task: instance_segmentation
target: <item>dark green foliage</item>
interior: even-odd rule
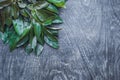
[[[52,24],[61,23],[63,22],[61,18],[59,16],[58,8],[61,8],[65,6],[65,0],[0,0],[0,37],[3,41],[5,43],[9,44],[10,48],[11,51],[18,47],[24,47],[26,52],[29,54],[32,52],[34,52],[36,55],[40,55],[41,51],[42,52],[44,44],[46,43],[50,46],[54,48],[58,48],[59,47],[58,43],[58,39],[57,39],[59,28],[54,28],[51,26]]]

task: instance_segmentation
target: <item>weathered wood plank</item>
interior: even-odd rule
[[[27,55],[22,49],[18,49],[10,53],[9,50],[8,46],[5,46],[1,41],[0,44],[0,80],[120,80],[120,66],[119,68],[120,62],[120,0],[68,0],[66,9],[61,10],[61,15],[64,20],[64,24],[57,26],[63,28],[63,30],[61,30],[59,34],[60,36],[59,40],[60,44],[60,49],[56,50],[53,49],[45,45],[45,49],[40,57],[37,57],[33,55]]]

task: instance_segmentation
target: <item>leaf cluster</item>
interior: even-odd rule
[[[54,48],[58,48],[59,47],[58,42],[58,32],[60,29],[61,28],[56,28],[51,25],[54,24],[58,24],[63,22],[59,15],[58,9],[61,8],[63,8],[65,5],[65,0],[0,0],[0,37],[3,41],[5,44],[9,44],[10,50],[11,51],[12,51],[16,48],[20,47],[24,47],[25,51],[29,54],[32,52],[33,52],[37,55],[40,55],[44,47],[44,45],[45,43]]]

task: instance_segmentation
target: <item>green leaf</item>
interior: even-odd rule
[[[5,44],[9,42],[8,35],[7,33],[4,33],[2,39],[2,40],[4,43]]]
[[[65,5],[65,0],[47,0],[52,3],[58,7],[64,7]]]
[[[48,36],[44,38],[46,43],[50,46],[54,48],[59,48],[58,43],[58,41],[53,41],[55,40],[51,37],[48,37]]]
[[[48,18],[47,19],[47,20],[43,22],[44,27],[45,26],[52,25],[50,24],[55,23],[56,16],[52,16]]]
[[[17,44],[17,47],[23,46],[29,39],[27,35],[26,37],[21,39]]]
[[[32,42],[31,46],[33,50],[36,48],[37,44],[37,38],[35,36],[32,41]]]
[[[15,19],[17,20],[13,20],[13,25],[15,30],[18,35],[20,35],[24,34],[24,35],[30,30],[31,26],[32,25],[27,22],[23,22],[23,20],[21,19]]]
[[[21,16],[22,15],[25,17],[29,17],[29,14],[27,10],[25,9],[23,9],[19,12],[21,12]]]
[[[48,27],[48,29],[51,33],[53,35],[57,37],[58,37],[58,31],[62,29],[58,28]]]
[[[43,11],[41,10],[37,11],[36,12],[36,16],[38,20],[43,22],[44,21],[46,20],[48,15]]]
[[[27,4],[22,2],[18,2],[19,7],[21,8],[25,8],[27,5]]]
[[[34,5],[33,3],[33,8],[36,9],[42,9],[48,6],[50,4],[48,2],[44,1],[40,1],[36,2]]]
[[[15,19],[17,20],[13,20],[13,25],[15,30],[18,35],[21,35],[23,33],[24,29],[24,25],[22,20],[20,19]]]
[[[56,14],[53,13],[48,11],[49,10],[42,10],[44,9],[36,11],[36,14],[39,20],[43,22],[45,22],[46,20],[50,20],[49,19],[54,17],[55,19],[56,15]]]
[[[56,7],[57,6],[55,6],[51,4],[48,4],[50,5],[46,8],[50,11],[58,14],[59,13]]]
[[[39,44],[38,44],[36,48],[35,53],[38,57],[39,56],[43,50],[43,46]]]
[[[50,32],[46,30],[46,36],[44,38],[45,42],[50,46],[54,48],[59,48],[58,41],[56,37]]]
[[[38,42],[42,45],[44,45],[45,41],[44,40],[44,31],[43,29],[39,38],[38,37]]]
[[[41,25],[38,23],[34,21],[36,20],[33,20],[33,24],[32,22],[34,28],[34,32],[37,38],[39,38],[41,33]]]
[[[10,38],[9,41],[10,51],[12,51],[16,48],[17,44],[18,40],[19,42],[19,37],[14,33],[13,33]]]
[[[31,44],[28,44],[25,49],[25,53],[26,51],[29,55],[33,50],[31,46]]]
[[[21,36],[21,37],[25,37],[23,36],[27,35],[31,28],[31,24],[29,25],[26,21],[24,24],[24,28],[25,27]]]
[[[59,17],[55,17],[57,18],[53,20],[52,23],[56,24],[61,23],[63,23],[63,20],[58,16]]]

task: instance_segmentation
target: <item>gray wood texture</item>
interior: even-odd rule
[[[60,48],[57,50],[51,48],[46,45],[45,46],[43,53],[38,57],[32,54],[33,55],[27,55],[24,51],[23,49],[17,49],[14,51],[10,53],[9,51],[9,47],[1,42],[0,43],[0,80],[120,80],[120,0],[68,0],[66,4],[67,9],[62,9],[61,12],[61,16],[64,20],[64,24],[58,25],[56,26],[63,28],[63,30],[61,30],[59,34],[59,38]]]

